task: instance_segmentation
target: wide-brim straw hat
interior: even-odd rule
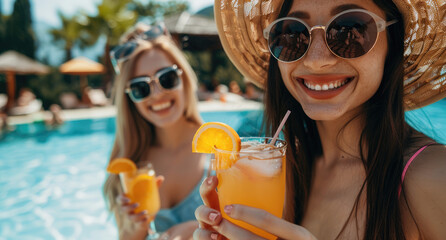
[[[446,97],[446,0],[393,0],[402,14],[405,22],[404,81],[404,102],[406,111],[425,106]],[[266,40],[263,36],[263,30],[273,21],[277,18],[284,0],[215,0],[214,10],[217,27],[223,47],[228,56],[237,68],[246,78],[262,88],[267,77],[270,54]]]

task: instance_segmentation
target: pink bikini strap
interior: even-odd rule
[[[399,197],[401,192],[402,186],[402,184],[404,180],[406,173],[410,165],[415,158],[426,148],[430,145],[434,144],[435,143],[430,143],[420,148],[409,160],[406,164],[403,170],[401,178],[401,184],[399,188],[398,195]]]

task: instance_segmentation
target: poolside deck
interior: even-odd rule
[[[255,110],[259,110],[263,108],[263,104],[259,102],[247,100],[240,101],[234,102],[223,102],[215,100],[210,101],[199,101],[199,112],[225,111],[238,111]],[[89,118],[103,118],[112,117],[116,115],[116,110],[115,106],[111,105],[112,106],[97,107],[78,109],[62,110],[61,115],[63,119],[67,121],[74,120],[84,119]],[[8,117],[8,124],[12,125],[23,124],[41,121],[50,117],[51,116],[49,111],[41,111],[35,113],[19,116],[12,116]]]

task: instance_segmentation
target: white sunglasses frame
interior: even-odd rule
[[[129,81],[125,89],[125,93],[130,97],[132,101],[136,103],[141,102],[148,98],[152,95],[153,89],[152,83],[156,83],[158,87],[164,91],[171,91],[176,89],[182,85],[182,80],[181,76],[183,72],[183,70],[178,68],[179,67],[175,64],[173,65],[165,68],[157,72],[152,76],[145,76],[137,77]],[[171,89],[167,89],[162,86],[159,80],[159,77],[168,72],[173,70],[174,71],[175,71],[180,80],[179,84]],[[140,82],[144,82],[148,84],[151,91],[149,95],[141,99],[136,99],[133,95],[130,86],[133,83],[138,83]]]

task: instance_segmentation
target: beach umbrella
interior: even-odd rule
[[[76,75],[80,76],[80,80],[81,90],[82,90],[88,85],[87,82],[87,75],[97,74],[101,74],[105,73],[105,68],[102,64],[89,59],[84,57],[77,57],[66,62],[59,67],[59,71],[64,74]]]
[[[12,50],[0,54],[0,72],[6,74],[7,83],[8,89],[8,99],[7,108],[12,107],[15,97],[15,75],[18,74],[22,75],[29,74],[46,74],[50,71],[49,67],[38,62],[22,54]]]

